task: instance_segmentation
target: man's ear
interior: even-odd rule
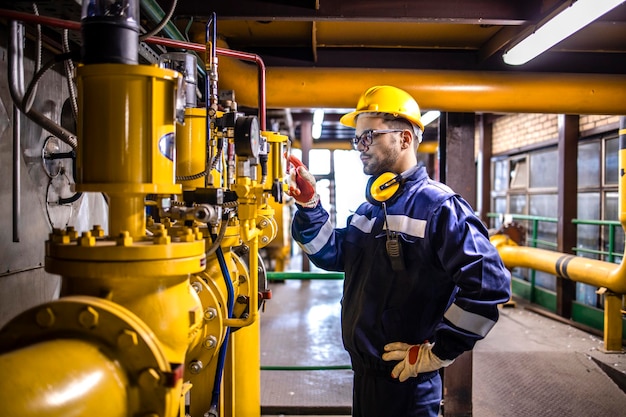
[[[402,133],[402,149],[410,148],[412,145],[413,140],[415,140],[412,133],[407,129],[405,129]]]

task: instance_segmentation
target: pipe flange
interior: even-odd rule
[[[0,353],[17,349],[43,341],[62,338],[84,340],[96,344],[103,353],[121,365],[127,374],[129,382],[128,391],[129,410],[133,411],[131,415],[165,415],[167,409],[176,399],[172,389],[181,379],[183,371],[182,366],[168,362],[159,342],[151,330],[142,320],[129,310],[108,300],[86,296],[68,296],[30,309],[22,313],[6,324],[0,333]]]
[[[192,275],[190,279],[192,287],[196,290],[201,301],[203,310],[203,325],[201,330],[196,336],[187,356],[187,361],[186,368],[190,370],[193,375],[188,376],[192,382],[201,376],[193,377],[201,372],[193,373],[192,368],[193,362],[200,362],[206,364],[205,369],[217,357],[220,347],[223,343],[226,331],[224,320],[227,314],[226,308],[227,302],[225,295],[212,278],[202,279],[207,276],[201,273],[200,276],[196,275]]]

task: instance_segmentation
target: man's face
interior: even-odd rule
[[[368,175],[372,175],[388,171],[395,172],[394,169],[399,157],[401,149],[401,131],[393,132],[376,134],[376,131],[372,136],[372,142],[366,147],[361,140],[358,144],[356,149],[361,153],[360,158],[363,165],[363,172]],[[362,115],[357,118],[355,134],[359,137],[369,130],[375,131],[382,130],[391,130],[380,117],[369,117],[366,115]]]

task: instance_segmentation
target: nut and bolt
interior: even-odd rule
[[[118,336],[117,340],[117,344],[119,348],[125,349],[133,347],[138,345],[138,336],[136,332],[129,329],[124,329]]]
[[[86,328],[91,329],[95,328],[98,324],[99,318],[99,313],[94,308],[89,306],[80,312],[79,315],[78,320],[81,325]]]
[[[77,243],[78,246],[88,246],[90,247],[95,246],[96,242],[96,238],[94,237],[90,231],[85,231],[78,240]]]
[[[55,320],[55,316],[53,311],[50,307],[46,307],[39,310],[36,315],[35,319],[37,324],[41,327],[45,328],[50,327],[54,324]]]
[[[99,225],[94,225],[91,231],[92,235],[95,237],[103,237],[104,235],[104,229]]]
[[[133,240],[131,236],[130,235],[129,231],[121,231],[116,239],[116,245],[119,246],[132,246]]]
[[[217,316],[217,311],[215,308],[211,307],[208,308],[204,310],[204,318],[206,321],[210,321],[216,318]]]
[[[158,371],[153,368],[148,368],[143,370],[139,376],[138,381],[139,385],[144,388],[156,388],[160,381],[161,377]]]
[[[203,342],[203,346],[208,349],[214,349],[217,345],[217,339],[215,336],[211,335],[210,334]]]
[[[200,283],[196,281],[196,282],[191,283],[192,288],[197,292],[195,293],[199,293],[201,292],[203,288],[201,284]]]
[[[198,360],[195,360],[191,362],[189,366],[189,369],[192,374],[199,374],[202,369],[203,369],[203,365],[202,361]]]

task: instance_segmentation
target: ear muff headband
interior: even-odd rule
[[[368,182],[366,189],[366,197],[367,201],[374,205],[380,205],[381,203],[389,200],[399,191],[402,180],[402,176],[391,172],[385,172],[375,177],[371,177]]]

